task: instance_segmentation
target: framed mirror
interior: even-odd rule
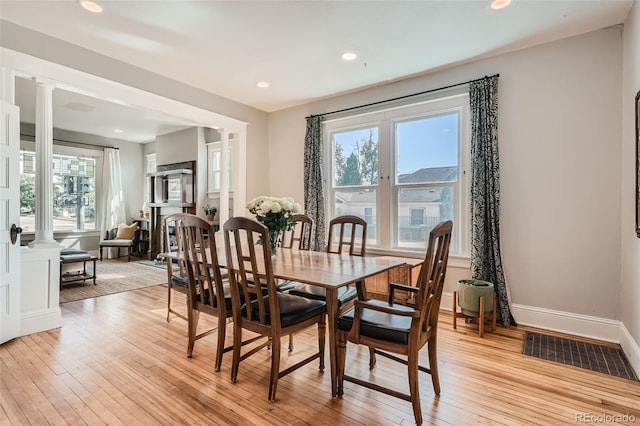
[[[635,97],[635,135],[636,157],[636,195],[636,232],[639,239],[640,237],[640,90]]]

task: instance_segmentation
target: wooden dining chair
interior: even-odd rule
[[[284,232],[281,243],[281,247],[285,249],[294,249],[307,251],[311,249],[311,243],[313,223],[313,219],[305,214],[295,214],[289,219],[289,223],[292,225],[291,229]],[[277,285],[278,291],[285,291],[305,285],[296,281],[295,281],[285,281]],[[290,334],[288,350],[293,351],[293,334]]]
[[[390,293],[397,289],[416,293],[415,308],[377,300],[355,300],[355,307],[339,317],[337,326],[338,368],[338,397],[343,396],[344,380],[412,402],[416,424],[422,423],[418,375],[419,371],[430,373],[435,395],[440,394],[437,360],[437,327],[441,297],[447,267],[452,228],[452,221],[446,221],[437,225],[430,233],[426,256],[419,275],[417,287],[390,283]],[[375,353],[407,365],[408,369],[409,395],[359,378],[345,375],[346,351],[347,341],[368,346]],[[419,349],[428,344],[429,368],[419,366]],[[375,367],[375,356],[370,360],[370,369]],[[391,354],[405,355],[406,360]]]
[[[366,250],[366,238],[367,224],[365,220],[360,217],[349,215],[335,217],[329,222],[327,253],[333,253],[348,254],[354,256],[365,256]],[[313,299],[326,301],[326,289],[319,287],[305,284],[290,290],[290,294],[309,298]],[[338,289],[338,304],[339,312],[343,312],[350,308],[357,297],[357,291],[355,287],[344,286]]]
[[[176,213],[165,217],[164,222],[164,240],[165,254],[176,256],[165,257],[167,269],[167,287],[168,291],[167,300],[167,322],[170,322],[172,314],[187,321],[188,317],[172,309],[172,294],[177,291],[187,296],[188,292],[188,279],[186,269],[186,263],[183,255],[184,250],[179,240],[178,229],[181,219],[187,215],[184,213]]]
[[[315,359],[319,359],[320,371],[324,369],[325,324],[326,302],[300,297],[277,291],[273,270],[270,245],[257,245],[258,241],[268,241],[268,228],[257,221],[241,217],[235,217],[228,220],[223,226],[225,241],[226,260],[230,278],[233,313],[234,340],[233,361],[230,380],[235,383],[238,375],[240,362],[270,343],[271,347],[271,368],[268,398],[272,403],[275,399],[278,379]],[[318,352],[280,372],[281,337],[307,328],[315,324],[318,328]],[[242,354],[240,345],[243,328],[267,338],[264,343]]]
[[[312,231],[313,225],[313,219],[305,214],[295,214],[288,221],[292,228],[284,232],[281,243],[281,247],[283,248],[303,250],[310,250],[311,246]]]
[[[230,285],[228,281],[224,281],[219,265],[213,225],[201,218],[187,213],[180,219],[178,227],[179,240],[184,251],[185,266],[188,280],[188,341],[187,356],[192,357],[195,341],[211,334],[218,330],[215,366],[215,371],[220,371],[222,360],[224,353],[232,350],[233,346],[225,347],[226,327],[227,319],[233,316]],[[200,312],[217,317],[217,325],[210,329],[199,334],[197,332]],[[252,338],[244,342],[240,341],[238,345],[245,345],[258,339]]]

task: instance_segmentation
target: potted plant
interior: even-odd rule
[[[217,212],[217,208],[209,205],[208,204],[202,208],[206,216],[208,221],[213,221],[215,216]]]

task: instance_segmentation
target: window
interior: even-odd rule
[[[97,162],[96,157],[54,154],[53,159],[53,231],[59,231],[96,230],[96,176]],[[20,223],[25,232],[35,232],[35,186],[36,161],[35,152],[27,150],[20,150],[21,194]]]
[[[410,225],[413,226],[419,226],[424,225],[425,222],[424,217],[425,209],[421,208],[411,208],[410,211]]]
[[[207,143],[208,159],[208,188],[207,192],[211,196],[212,194],[214,198],[219,197],[220,190],[222,165],[221,160],[221,142]],[[233,193],[233,175],[231,172],[234,161],[234,153],[235,153],[233,140],[229,139],[229,189],[230,193]]]
[[[157,167],[156,154],[149,154],[145,155],[145,168],[144,191],[144,196],[145,202],[149,202],[151,198],[150,189],[150,179],[148,175],[157,171]]]
[[[361,217],[367,221],[368,246],[384,250],[425,251],[429,232],[438,222],[451,219],[455,222],[451,246],[451,254],[468,255],[468,201],[466,175],[468,161],[469,131],[468,96],[463,94],[342,119],[325,121],[329,172],[331,178],[328,201],[328,217],[349,214]]]

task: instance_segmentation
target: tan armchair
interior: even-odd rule
[[[103,248],[108,247],[118,248],[118,256],[120,258],[121,248],[126,248],[128,260],[130,262],[131,252],[134,245],[134,241],[138,228],[137,224],[128,225],[124,224],[119,224],[117,228],[113,228],[106,231],[105,238],[99,242],[100,258],[101,262],[103,259]]]

